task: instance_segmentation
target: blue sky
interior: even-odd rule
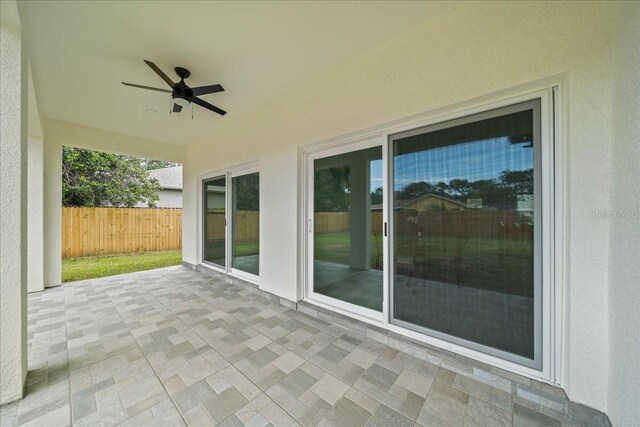
[[[471,181],[496,178],[505,170],[513,171],[531,169],[533,165],[533,148],[524,148],[526,144],[510,144],[507,137],[502,137],[442,147],[401,155],[394,158],[394,186],[397,191],[409,183],[423,181],[435,184],[441,181],[448,182],[453,179],[466,179]],[[371,162],[371,191],[382,186],[382,160]],[[397,143],[402,144],[402,140]]]

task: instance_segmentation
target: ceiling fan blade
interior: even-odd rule
[[[147,60],[144,60],[144,62],[162,78],[169,86],[173,88],[175,87],[175,83],[161,70],[152,62]]]
[[[171,111],[176,112],[181,112],[181,111],[183,107],[179,105],[176,103],[173,104],[173,110]]]
[[[151,87],[140,85],[123,82],[121,83],[124,85],[138,88],[150,90],[167,93],[171,93],[173,91],[169,90]]]
[[[227,112],[211,104],[196,97],[194,97],[190,100],[194,103],[208,109],[221,115],[225,115],[226,113]]]
[[[193,96],[198,96],[203,95],[220,92],[224,91],[224,89],[220,84],[216,84],[214,85],[204,86],[192,88],[191,89]]]

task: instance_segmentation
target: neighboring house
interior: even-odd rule
[[[162,208],[182,208],[182,165],[172,167],[157,169],[149,171],[149,177],[150,179],[154,178],[158,180],[161,187],[159,194],[160,197],[155,207]],[[147,203],[138,203],[135,207],[148,207]]]
[[[407,200],[399,200],[395,201],[395,209],[420,212],[437,210],[441,211],[462,210],[467,209],[467,206],[455,200],[434,194],[430,193],[415,199]],[[371,211],[382,211],[383,205],[381,204],[371,205]]]
[[[462,210],[466,209],[467,206],[455,200],[434,194],[426,194],[424,196],[411,200],[405,202],[397,208],[404,210],[410,210],[420,212],[437,210],[441,211]]]
[[[224,211],[226,199],[225,198],[225,188],[219,186],[207,185],[207,208],[210,210]]]

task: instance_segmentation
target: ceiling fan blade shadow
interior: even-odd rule
[[[179,105],[176,103],[174,103],[173,106],[173,110],[171,111],[176,112],[178,113],[181,112],[181,111],[183,107]]]
[[[193,96],[199,96],[208,94],[221,92],[225,90],[224,89],[220,84],[214,84],[216,85],[211,85],[192,88],[191,89]]]
[[[147,60],[144,60],[144,62],[162,78],[169,86],[173,88],[175,87],[175,83],[161,70],[152,62]]]
[[[173,93],[171,92],[173,91],[164,89],[151,87],[123,82],[122,83],[123,85],[149,90],[150,90],[167,93]]]
[[[225,115],[226,113],[227,112],[211,104],[196,97],[193,97],[191,101],[196,104],[208,109],[221,115]]]

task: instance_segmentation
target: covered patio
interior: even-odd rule
[[[3,426],[62,425],[90,426],[113,425],[133,426],[146,425],[252,425],[357,426],[514,425],[607,425],[604,414],[569,401],[561,390],[453,354],[426,347],[365,324],[333,316],[303,304],[296,305],[264,294],[252,285],[217,274],[212,275],[180,266],[73,283],[29,296],[29,370],[25,399],[2,407],[0,417]]]
[[[356,426],[361,425],[530,426],[640,425],[640,286],[640,81],[640,2],[313,1],[94,2],[3,0],[0,4],[0,142],[0,422],[1,426],[238,425]],[[182,266],[62,285],[62,147],[75,147],[182,164]]]

